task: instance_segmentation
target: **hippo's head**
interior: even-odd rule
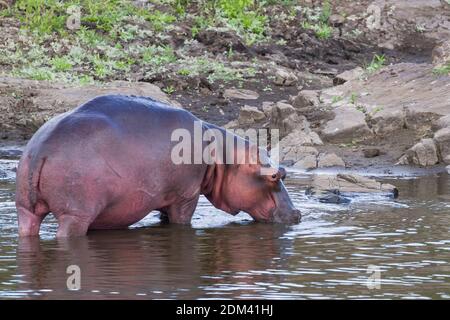
[[[284,185],[283,181],[286,176],[286,170],[281,167],[274,167],[267,156],[267,152],[254,146],[247,147],[245,153],[246,161],[241,161],[240,164],[226,165],[222,165],[220,170],[216,170],[216,182],[221,186],[206,197],[218,208],[232,214],[236,214],[240,211],[248,212],[256,221],[266,222],[289,223],[299,223],[301,216],[300,211],[295,208]],[[257,159],[252,159],[252,154],[256,155]]]

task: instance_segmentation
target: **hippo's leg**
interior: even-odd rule
[[[18,221],[19,237],[35,236],[39,236],[40,226],[42,222],[45,217],[50,211],[46,203],[42,201],[38,201],[34,206],[34,209],[27,209],[31,206],[23,205],[17,205],[18,215]]]
[[[90,225],[100,213],[101,209],[85,209],[81,210],[79,209],[71,208],[71,210],[57,216],[59,226],[56,234],[57,238],[73,237],[82,236],[86,235]]]
[[[160,209],[161,213],[161,218],[162,222],[167,222],[179,224],[190,224],[191,220],[196,208],[200,194],[196,194],[193,198],[184,200],[180,202],[176,203],[164,208]]]
[[[19,235],[20,237],[35,236],[39,235],[40,226],[45,215],[44,216],[38,215],[29,211],[28,209],[22,207],[18,207],[18,213]]]

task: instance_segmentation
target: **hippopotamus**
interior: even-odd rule
[[[97,97],[66,113],[57,116],[45,123],[33,136],[25,148],[17,170],[16,203],[20,236],[38,236],[42,220],[51,212],[58,221],[57,237],[85,236],[88,230],[126,228],[142,219],[151,211],[159,211],[163,221],[189,225],[201,193],[216,207],[233,215],[243,211],[248,213],[254,220],[262,222],[297,223],[302,215],[295,209],[283,183],[286,173],[284,168],[272,165],[261,152],[257,152],[256,160],[252,162],[252,150],[262,150],[248,141],[215,125],[202,121],[186,110],[170,106],[146,97],[119,95],[107,95]],[[172,135],[175,130],[194,132],[194,123],[201,123],[200,131],[212,129],[242,142],[233,146],[233,158],[236,162],[215,161],[213,151],[210,160],[193,163],[175,163],[172,156],[174,145]],[[202,144],[203,149],[209,145],[207,141]],[[262,167],[268,172],[262,176]],[[223,153],[231,151],[224,147]]]

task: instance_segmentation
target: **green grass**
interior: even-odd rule
[[[314,9],[306,8],[303,9],[303,12],[305,19],[302,23],[302,28],[306,30],[313,30],[315,34],[318,39],[325,40],[331,38],[333,32],[333,28],[329,24],[329,18],[332,13],[332,9],[331,5],[329,1],[324,1],[322,7]]]
[[[370,63],[365,68],[368,73],[371,74],[381,69],[384,65],[386,61],[385,56],[383,55],[379,55],[375,54],[375,55]]]
[[[59,72],[63,72],[71,70],[73,66],[73,64],[69,57],[65,56],[61,57],[56,57],[51,59],[51,63],[54,69]]]
[[[445,75],[449,75],[450,73],[450,62],[445,65],[437,67],[436,66],[433,70],[433,74],[440,76]]]
[[[282,5],[287,17],[294,19],[299,10],[297,0],[205,0],[199,1],[177,0],[149,0],[142,5],[137,5],[137,1],[124,0],[17,0],[10,7],[0,12],[0,17],[8,17],[20,23],[20,41],[16,41],[17,36],[11,37],[11,43],[0,44],[0,63],[9,74],[32,79],[89,83],[96,81],[109,81],[113,79],[128,79],[137,75],[147,80],[162,75],[166,78],[175,75],[186,77],[205,76],[210,83],[235,81],[241,83],[245,79],[254,77],[260,67],[231,67],[230,62],[240,54],[231,48],[220,57],[209,54],[191,57],[189,51],[183,51],[184,47],[177,47],[170,41],[173,30],[179,31],[181,25],[188,41],[193,42],[196,35],[203,30],[218,28],[234,31],[247,45],[270,40],[270,21],[284,16],[274,17],[268,8],[272,5]],[[327,24],[331,13],[331,5],[327,0],[311,19],[310,25],[319,39],[331,38],[332,28]],[[69,29],[66,25],[67,19],[76,11],[80,12],[80,29]]]

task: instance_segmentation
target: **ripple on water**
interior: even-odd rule
[[[129,230],[93,233],[77,240],[56,241],[54,237],[57,227],[55,219],[49,215],[44,222],[39,242],[19,243],[17,237],[17,220],[14,203],[14,185],[8,180],[0,182],[0,298],[98,298],[189,299],[232,298],[249,299],[398,298],[406,299],[449,298],[450,282],[449,201],[444,196],[450,193],[449,177],[438,176],[433,181],[440,187],[430,188],[430,177],[398,181],[401,197],[395,200],[373,195],[357,195],[349,205],[324,204],[307,197],[298,184],[286,183],[294,203],[303,213],[302,223],[291,226],[284,226],[253,223],[249,215],[242,213],[233,217],[213,208],[205,198],[201,197],[191,226],[160,225],[158,214],[152,213]],[[81,291],[69,292],[66,287],[66,267],[71,264],[80,264],[84,278]],[[380,272],[379,289],[369,290],[367,284],[371,266]],[[420,179],[427,179],[428,190],[421,189]]]

